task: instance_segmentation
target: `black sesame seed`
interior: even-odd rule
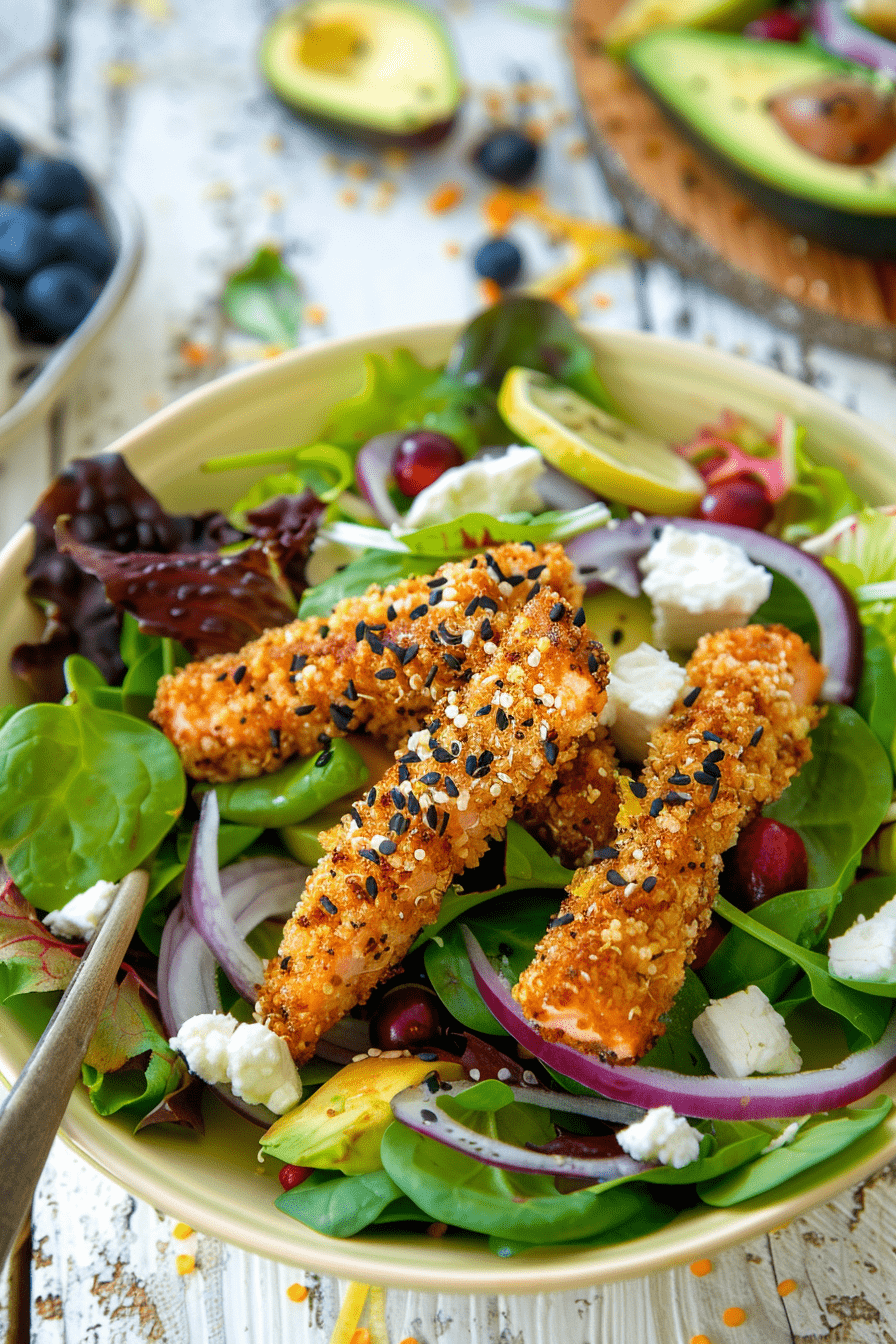
[[[713,803],[717,799],[721,781],[718,779],[713,783],[709,798],[710,803]]]
[[[589,654],[588,665],[589,670],[593,675],[599,670],[600,664],[598,659],[594,653]]]
[[[345,731],[350,723],[354,716],[354,712],[350,707],[338,704],[332,704],[330,707],[330,715],[334,723],[340,730]]]
[[[438,664],[433,664],[430,669],[424,682],[424,688],[429,688],[432,684],[438,672]]]
[[[371,623],[367,623],[367,630],[372,630],[376,632],[382,632],[386,627],[386,623],[379,623],[375,624]]]
[[[709,741],[719,743],[723,740],[721,737],[713,732],[706,730],[702,733],[703,740],[709,742]]]
[[[448,581],[447,576],[437,576],[428,580],[427,581],[427,586],[432,590],[437,589],[446,585]]]
[[[320,897],[319,903],[326,912],[332,915],[338,913],[338,907],[325,895]]]
[[[245,664],[242,664],[236,668],[233,673],[233,683],[239,685],[242,681],[247,673],[247,668]]]
[[[607,879],[613,886],[627,886],[627,879],[614,869],[610,869],[607,873]]]
[[[539,582],[535,582],[526,597],[524,605],[534,598],[541,590],[541,585]]]
[[[708,761],[704,763],[704,768],[703,773],[707,774],[713,779],[721,779],[721,773],[719,768],[715,763]]]
[[[355,806],[350,807],[350,814],[352,818],[359,827],[363,826],[362,819]]]
[[[692,795],[688,793],[674,791],[670,791],[665,797],[664,801],[667,806],[672,806],[679,805],[692,800]]]
[[[672,776],[671,775],[668,782],[674,785],[679,786],[685,785],[691,782],[691,778],[689,775],[676,770]]]
[[[700,687],[694,687],[683,699],[683,703],[685,707],[692,707],[699,695],[702,688]]]
[[[466,772],[469,776],[473,775],[478,767],[478,764],[476,756],[471,754],[466,757],[465,764],[465,768]]]
[[[446,764],[451,762],[452,758],[451,752],[438,745],[432,748],[432,755],[434,760],[438,763]]]
[[[280,960],[280,967],[282,971],[287,972],[289,971],[292,959],[290,955],[285,957]]]
[[[431,786],[439,783],[441,776],[439,772],[429,771],[421,777],[421,782],[427,786]]]
[[[409,619],[412,621],[419,619],[426,614],[428,608],[426,604],[421,604],[413,609],[409,614]]]
[[[368,629],[365,636],[368,644],[372,651],[377,655],[383,655],[385,647],[381,640]]]
[[[552,765],[556,763],[559,755],[559,750],[555,742],[549,741],[544,742],[544,753],[548,763]]]
[[[378,894],[378,885],[375,878],[371,875],[366,879],[365,886],[367,893],[370,897],[375,898]]]
[[[614,847],[607,847],[599,848],[595,853],[595,857],[602,860],[613,860],[619,858],[619,851]]]
[[[406,666],[416,657],[419,651],[419,644],[415,642],[407,646],[401,657],[402,664]]]
[[[707,766],[721,761],[725,758],[725,754],[723,750],[717,748],[707,754],[703,763],[706,768]]]
[[[405,806],[405,798],[398,788],[392,788],[390,792],[390,797],[392,800],[395,807],[400,810],[403,810]]]
[[[758,744],[762,737],[764,732],[764,726],[760,725],[756,729],[751,737],[749,745],[752,747],[758,745]]]
[[[486,553],[485,560],[487,565],[501,582],[505,580],[505,576],[498,563],[491,554]]]
[[[379,843],[379,852],[383,855],[388,856],[396,852],[397,846],[393,840],[385,839]]]
[[[411,816],[415,816],[419,814],[420,810],[420,804],[416,797],[413,793],[409,793],[407,800],[407,810]]]
[[[437,1123],[438,1118],[435,1113],[428,1109],[422,1109],[420,1113],[421,1118],[424,1122],[432,1124]]]
[[[526,577],[531,580],[538,579],[547,567],[545,564],[540,564],[530,568],[526,573]]]
[[[430,592],[428,604],[430,608],[434,607],[441,603],[443,594],[441,589],[436,589]]]
[[[483,717],[490,713],[493,707],[491,703],[483,706],[475,712],[475,717]]]
[[[652,875],[646,878],[642,884],[642,889],[648,893],[654,889],[657,883],[657,877]]]
[[[228,674],[225,672],[218,676],[215,680],[218,682],[222,682],[226,680]]]
[[[328,637],[330,632],[328,624],[324,624],[319,627],[318,632],[319,637],[323,639]]]
[[[410,778],[409,773],[405,764],[399,764],[398,775],[399,783],[404,783]]]
[[[549,619],[553,622],[558,622],[563,616],[566,608],[562,602],[558,602],[552,606],[549,612]]]
[[[329,748],[322,751],[315,762],[315,768],[323,768],[328,765],[333,755],[332,748]]]
[[[548,925],[549,929],[566,926],[574,921],[574,914],[570,912],[566,912],[555,916],[550,919]]]
[[[445,782],[445,791],[449,797],[455,798],[459,796],[459,790],[450,777],[446,777]]]
[[[387,617],[389,621],[395,621],[397,618],[397,612],[394,605],[390,604],[387,609]]]
[[[425,1052],[421,1051],[416,1057],[425,1062],[435,1062],[438,1058],[438,1054],[431,1052]]]
[[[298,716],[304,716],[310,714],[315,710],[316,706],[312,704],[309,705],[301,706],[295,709],[294,713]]]
[[[451,634],[447,629],[444,622],[440,622],[437,628],[443,640],[447,645],[452,646],[457,645],[462,643],[462,636]]]
[[[276,752],[280,752],[281,736],[281,730],[278,728],[270,728],[268,733],[272,748]]]
[[[478,609],[480,602],[479,597],[474,597],[465,609],[464,614],[467,617],[472,616]]]
[[[614,647],[622,643],[625,637],[623,629],[614,628],[611,633],[611,642]]]
[[[496,713],[496,724],[499,730],[503,731],[507,729],[509,722],[507,715],[503,709],[499,708]]]
[[[494,632],[491,623],[486,616],[481,623],[479,632],[481,637],[484,641],[488,641],[492,640]]]
[[[446,810],[443,815],[438,834],[440,837],[444,836],[450,819],[450,815]]]
[[[637,798],[642,799],[646,797],[647,789],[645,785],[639,781],[633,780],[629,780],[628,782],[631,793]]]
[[[403,754],[399,759],[401,764],[405,764],[420,763],[420,756],[414,751],[410,751]]]
[[[384,668],[375,673],[375,679],[386,681],[395,679],[396,673],[394,669],[388,668]]]
[[[716,777],[713,776],[704,771],[695,771],[694,776],[694,781],[700,784],[711,787],[716,781]]]
[[[451,654],[443,654],[443,660],[444,664],[454,671],[462,671],[462,664],[458,658]]]
[[[400,814],[396,814],[390,820],[388,829],[395,834],[400,836],[406,832],[410,824],[408,818]]]
[[[576,612],[573,618],[573,626],[580,627],[584,625],[586,620],[586,616],[583,608],[581,606]]]
[[[372,807],[375,803],[377,798],[377,794],[376,790],[372,788],[368,793],[366,800],[367,805]]]
[[[480,597],[479,602],[480,608],[489,612],[492,614],[496,614],[498,610],[498,605],[495,600],[489,597]]]
[[[424,815],[426,823],[432,830],[436,829],[438,822],[438,815],[434,805],[430,805],[427,809]]]
[[[366,623],[362,620],[356,624],[355,631],[355,638],[357,642],[363,639],[366,631]]]
[[[494,754],[489,750],[484,750],[480,755],[478,763],[480,768],[485,765],[490,765],[494,760]]]
[[[650,816],[654,818],[658,816],[664,807],[664,803],[662,798],[656,798],[651,803],[649,811]]]

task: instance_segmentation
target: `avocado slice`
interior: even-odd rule
[[[405,0],[309,0],[279,15],[264,34],[260,55],[261,70],[275,93],[296,113],[322,128],[332,130],[375,147],[416,147],[435,143],[449,132],[462,96],[461,81],[448,35],[433,13]]]
[[[649,34],[628,49],[628,61],[635,76],[673,122],[754,202],[793,230],[841,250],[871,257],[892,257],[896,252],[896,171],[889,156],[877,164],[849,165],[826,161],[796,144],[773,118],[768,106],[774,95],[837,76],[874,79],[871,73],[815,47],[681,29]]]
[[[663,29],[684,27],[738,32],[748,23],[769,8],[768,0],[628,0],[608,24],[602,35],[603,48],[611,55],[623,56],[631,44],[651,32]]]

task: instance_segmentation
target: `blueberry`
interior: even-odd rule
[[[488,177],[509,185],[520,184],[531,175],[535,168],[539,152],[538,145],[520,131],[512,128],[498,128],[492,132],[478,145],[473,156],[475,162]]]
[[[53,217],[50,222],[50,229],[57,244],[60,257],[78,263],[93,272],[101,279],[105,279],[112,267],[114,260],[114,248],[106,231],[95,215],[82,207],[63,211]]]
[[[70,262],[59,262],[44,268],[31,276],[24,288],[23,302],[26,315],[50,338],[66,337],[78,326],[92,306],[98,291],[96,277],[82,267]]]
[[[479,276],[492,280],[502,287],[510,286],[517,280],[522,268],[522,255],[517,245],[507,238],[499,237],[488,240],[480,246],[473,258],[474,269]]]
[[[12,202],[0,201],[0,273],[16,278],[24,278],[53,260],[58,254],[57,244],[50,230],[49,221],[37,211],[27,206]]]
[[[16,168],[21,158],[22,148],[20,142],[8,131],[0,129],[0,178],[5,177]]]
[[[87,205],[90,198],[90,186],[80,169],[70,161],[31,158],[20,163],[15,172],[9,176],[5,184],[6,194],[21,202],[42,210],[52,212]]]

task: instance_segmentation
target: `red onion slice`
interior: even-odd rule
[[[896,76],[896,44],[861,24],[851,17],[842,0],[815,0],[811,13],[811,24],[823,46],[835,54]]]
[[[393,474],[393,463],[398,445],[405,436],[405,431],[378,434],[363,445],[357,457],[355,465],[356,480],[361,491],[380,519],[387,527],[402,521],[402,517],[392,501],[388,491],[388,483]]]
[[[585,1158],[542,1153],[482,1134],[450,1116],[436,1104],[440,1095],[456,1095],[478,1084],[462,1081],[438,1083],[434,1092],[424,1083],[401,1091],[392,1098],[391,1107],[396,1119],[416,1132],[470,1156],[480,1162],[507,1170],[551,1176],[561,1176],[602,1182],[644,1171],[650,1164],[640,1162],[624,1154],[602,1158]],[[530,1096],[520,1095],[519,1100],[530,1101]],[[515,1093],[525,1093],[527,1089],[514,1089]]]
[[[585,533],[567,543],[566,550],[578,567],[589,591],[609,585],[635,598],[641,591],[641,575],[638,562],[658,537],[660,528],[670,524],[685,530],[709,533],[741,548],[752,561],[785,576],[801,590],[813,609],[820,630],[820,659],[827,673],[820,697],[827,702],[850,704],[854,698],[862,671],[863,655],[862,629],[851,594],[816,558],[784,541],[753,529],[690,518],[653,517],[639,521],[633,518]]]
[[[831,1068],[792,1075],[729,1080],[714,1077],[678,1075],[671,1071],[639,1065],[611,1065],[564,1044],[545,1041],[522,1013],[505,980],[492,966],[473,934],[464,926],[463,933],[477,986],[486,1006],[508,1033],[547,1066],[602,1095],[649,1109],[668,1104],[681,1116],[724,1120],[786,1118],[844,1107],[860,1099],[896,1070],[896,1013],[892,1017],[880,1040],[868,1049],[855,1053]]]

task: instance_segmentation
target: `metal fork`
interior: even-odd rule
[[[108,996],[143,909],[149,880],[147,872],[138,869],[126,877],[86,950],[47,1027],[0,1110],[0,1266],[5,1266],[31,1205],[32,1196],[75,1085],[102,1008]]]

